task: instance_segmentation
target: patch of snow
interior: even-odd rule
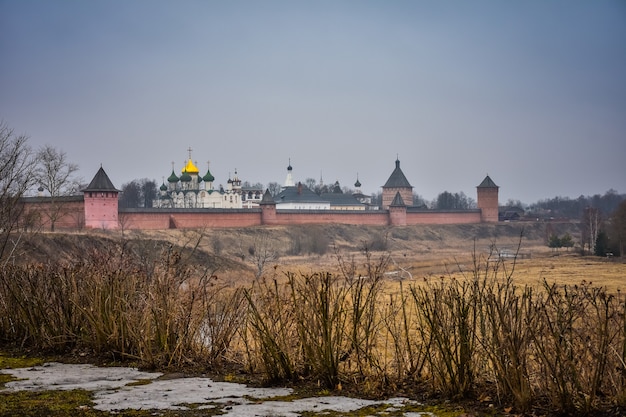
[[[6,369],[0,370],[0,373],[9,373],[20,380],[5,383],[5,390],[65,390],[82,389],[92,391],[117,388],[122,387],[129,383],[144,379],[155,379],[161,376],[161,373],[140,372],[136,368],[116,367],[97,367],[93,365],[75,364],[64,364],[53,362],[29,368]]]
[[[288,388],[256,388],[236,383],[216,382],[209,378],[199,377],[171,379],[157,379],[163,374],[152,372],[140,372],[136,368],[114,367],[106,367],[102,368],[91,365],[77,365],[54,363],[48,363],[43,365],[30,368],[4,369],[0,372],[10,374],[20,379],[6,383],[3,391],[34,390],[63,390],[82,389],[94,392],[95,409],[106,411],[129,409],[186,409],[192,404],[200,409],[219,408],[228,416],[237,416],[248,417],[269,415],[287,417],[295,417],[306,411],[321,413],[325,411],[349,412],[368,406],[387,404],[393,409],[401,409],[403,405],[416,403],[403,398],[393,398],[383,401],[376,401],[338,396],[315,397],[298,399],[291,401],[273,401],[272,398],[291,394],[292,390]],[[415,417],[429,415],[431,413],[405,413],[406,417]],[[138,380],[151,380],[149,384],[135,385],[127,385]]]
[[[286,388],[258,388],[248,387],[242,384],[223,382],[215,382],[209,378],[194,377],[153,381],[151,384],[136,386],[126,386],[116,391],[99,391],[95,393],[94,401],[96,409],[109,411],[129,408],[134,409],[187,409],[186,404],[247,404],[251,401],[244,397],[263,399],[291,394],[293,390]]]
[[[227,411],[226,415],[246,417],[267,416],[296,417],[300,416],[302,412],[321,412],[325,411],[348,412],[360,409],[364,407],[380,404],[384,402],[337,396],[328,396],[326,397],[313,397],[293,400],[289,402],[279,401],[268,401],[258,404],[246,404],[236,405]]]

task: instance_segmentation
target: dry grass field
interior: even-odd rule
[[[95,233],[73,235],[49,234],[29,242],[29,249],[20,258],[24,260],[72,259],[89,247],[96,249],[105,245],[99,238],[133,240],[149,254],[156,241],[167,241],[197,253],[190,261],[212,268],[213,273],[230,286],[247,286],[254,280],[258,270],[259,253],[266,250],[270,255],[264,264],[262,274],[281,279],[289,272],[338,272],[340,261],[353,261],[358,265],[365,264],[363,249],[368,248],[374,260],[389,256],[389,280],[419,280],[435,277],[460,277],[473,271],[475,258],[484,261],[489,258],[493,261],[495,252],[520,255],[514,263],[512,258],[504,257],[504,267],[514,268],[513,277],[516,284],[541,285],[544,279],[551,283],[575,285],[585,280],[614,292],[626,286],[626,261],[622,259],[607,259],[590,256],[581,256],[577,248],[555,252],[545,245],[547,229],[559,234],[570,233],[576,243],[580,240],[577,224],[544,224],[502,223],[493,225],[462,225],[416,226],[393,228],[336,225],[230,229],[143,231],[108,233]]]
[[[605,287],[613,293],[626,285],[626,262],[622,259],[607,259],[590,256],[581,256],[578,248],[552,250],[545,245],[547,229],[559,234],[570,233],[576,243],[579,239],[578,225],[570,223],[560,224],[503,223],[492,225],[462,225],[412,226],[397,228],[367,227],[338,225],[180,231],[155,231],[130,234],[128,238],[145,238],[169,240],[173,243],[188,247],[196,245],[203,251],[229,260],[229,267],[218,270],[216,274],[234,286],[245,285],[254,279],[258,264],[252,251],[267,250],[276,255],[265,262],[263,274],[279,278],[288,272],[303,272],[338,271],[340,257],[343,261],[354,260],[358,265],[365,262],[363,249],[367,248],[375,259],[390,255],[390,279],[409,279],[420,280],[431,277],[459,277],[472,272],[475,258],[494,261],[496,251],[511,255],[520,254],[515,261],[510,257],[503,258],[505,267],[514,269],[513,277],[516,284],[541,285],[544,279],[550,283],[574,285],[584,281]],[[294,252],[294,242],[315,239],[324,246],[323,253],[308,253],[306,246]]]

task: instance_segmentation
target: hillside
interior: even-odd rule
[[[487,253],[493,248],[516,251],[519,244],[521,252],[538,256],[551,253],[544,243],[548,231],[560,234],[567,232],[573,236],[575,242],[579,241],[578,225],[571,224],[518,223],[501,223],[497,224],[463,225],[423,225],[391,228],[387,227],[337,225],[269,227],[256,227],[235,229],[174,230],[152,231],[114,232],[95,231],[82,233],[42,233],[23,236],[20,250],[14,254],[12,260],[19,263],[60,261],[73,262],[84,260],[95,251],[104,251],[123,243],[125,250],[131,250],[147,261],[155,260],[171,245],[179,250],[188,262],[204,269],[210,269],[234,282],[253,278],[261,262],[283,269],[297,269],[332,268],[337,266],[337,256],[359,258],[365,248],[373,253],[382,252],[391,254],[393,261],[405,268],[424,273],[439,273],[443,265],[453,264],[476,253]]]

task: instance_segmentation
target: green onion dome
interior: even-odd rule
[[[191,175],[185,170],[181,176],[180,179],[180,181],[185,182],[190,182],[192,179]]]
[[[168,178],[168,182],[173,183],[175,183],[179,181],[179,179],[176,175],[173,169],[172,172],[170,176]]]
[[[213,182],[215,179],[213,175],[211,174],[209,169],[207,169],[207,173],[205,175],[202,179],[206,182]]]

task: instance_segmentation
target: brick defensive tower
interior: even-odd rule
[[[395,162],[395,168],[394,170],[385,184],[382,188],[382,209],[388,209],[394,200],[397,193],[399,193],[405,205],[411,205],[413,200],[413,188],[406,178],[400,167],[400,162],[397,158]]]
[[[477,185],[477,203],[478,207],[481,211],[481,222],[498,222],[498,208],[499,210],[498,196],[499,188],[489,176],[488,174],[478,187]]]
[[[119,191],[113,185],[105,171],[101,166],[98,171],[87,188],[83,189],[84,197],[84,204],[85,224],[86,228],[119,229],[118,212],[118,195]]]

